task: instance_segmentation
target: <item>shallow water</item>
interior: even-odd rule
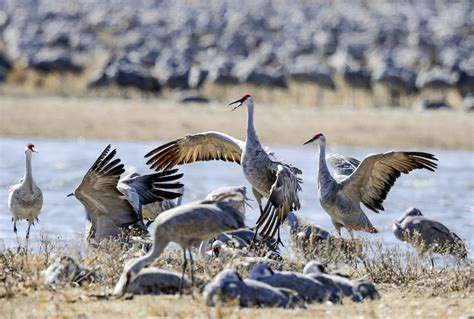
[[[16,245],[16,239],[7,205],[8,191],[7,186],[17,183],[24,174],[24,144],[32,140],[40,154],[34,154],[33,163],[33,171],[35,182],[43,190],[44,202],[39,224],[32,228],[30,241],[38,240],[40,229],[44,229],[53,238],[72,239],[85,232],[85,220],[83,207],[74,197],[66,197],[80,182],[84,174],[109,142],[102,140],[77,140],[13,138],[0,138],[0,242],[8,247]],[[391,223],[396,219],[408,208],[414,206],[420,209],[426,216],[441,221],[467,241],[470,248],[474,242],[474,152],[457,151],[427,150],[436,155],[439,160],[439,169],[434,173],[427,171],[415,171],[400,178],[389,194],[385,202],[385,212],[377,214],[368,211],[368,216],[379,232],[372,236],[392,245],[397,241],[391,231]],[[320,207],[316,194],[317,148],[308,146],[272,146],[271,150],[280,158],[302,169],[304,182],[301,197],[302,209],[297,213],[334,232],[329,216]],[[199,199],[214,189],[226,185],[245,185],[250,189],[238,164],[214,161],[186,165],[179,167],[184,174],[185,194],[183,202]],[[112,147],[117,148],[119,156],[125,164],[128,171],[149,172],[143,156],[160,142],[113,141]],[[371,149],[357,149],[338,147],[329,147],[329,152],[335,152],[361,159],[367,154],[383,150]],[[258,205],[253,201],[254,210],[247,213],[247,224],[252,226],[258,216]],[[18,233],[21,237],[25,236],[27,221],[19,221],[18,226]],[[284,230],[283,237],[288,236]]]

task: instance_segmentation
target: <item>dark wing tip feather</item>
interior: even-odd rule
[[[90,169],[92,171],[93,171],[100,165],[104,158],[106,158],[108,153],[109,153],[111,147],[111,143],[110,145],[109,143],[99,156],[93,164]]]
[[[163,144],[148,152],[144,157],[146,158],[156,154],[157,153],[170,146],[171,145],[176,144],[178,140],[174,140],[167,143]]]

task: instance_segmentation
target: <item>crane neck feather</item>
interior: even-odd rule
[[[246,145],[247,147],[251,147],[253,148],[258,147],[262,148],[254,126],[254,106],[252,101],[249,101],[247,105],[247,128]]]
[[[31,165],[32,154],[30,153],[26,153],[25,158],[26,159],[25,162],[26,164],[25,169],[25,173],[23,181],[23,184],[29,186],[30,190],[32,190],[33,183],[32,170],[32,163]]]
[[[157,239],[156,237],[152,247],[148,253],[141,257],[136,259],[130,267],[129,271],[131,271],[135,274],[139,274],[137,273],[143,268],[151,264],[155,259],[159,257],[167,245],[169,241],[159,241],[155,240]]]
[[[319,141],[319,162],[318,181],[319,187],[321,190],[323,186],[335,182],[334,178],[332,176],[329,171],[326,160],[326,145],[325,141]]]

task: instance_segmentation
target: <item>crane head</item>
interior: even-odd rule
[[[316,134],[311,138],[302,144],[304,145],[320,140],[324,142],[325,142],[325,137],[322,133],[318,133]]]
[[[25,147],[25,152],[29,151],[30,152],[34,152],[39,153],[35,150],[34,149],[35,146],[31,143],[27,143]]]
[[[252,99],[252,96],[249,94],[243,94],[240,99],[237,100],[230,103],[228,104],[231,105],[238,103],[232,110],[232,111],[243,105],[246,101],[248,101]]]

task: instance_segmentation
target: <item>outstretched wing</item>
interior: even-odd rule
[[[361,202],[368,208],[378,213],[378,210],[384,210],[383,203],[388,193],[398,177],[403,173],[406,174],[415,169],[425,169],[433,171],[437,168],[436,159],[432,154],[420,152],[413,152],[393,151],[385,153],[370,155],[366,157],[352,174],[340,182],[344,193],[355,201]]]
[[[257,228],[263,227],[259,234],[265,239],[274,236],[281,224],[286,218],[289,212],[300,209],[300,203],[298,193],[301,189],[302,180],[294,173],[292,167],[279,163],[275,163],[276,167],[276,179],[271,188],[269,198],[263,212],[257,222]]]
[[[128,180],[121,181],[131,187],[137,194],[141,205],[149,204],[157,201],[170,200],[180,197],[183,193],[179,190],[185,186],[177,181],[182,178],[183,174],[175,174],[179,171],[175,169],[172,170],[134,177]]]
[[[334,174],[336,178],[342,178],[349,175],[353,173],[353,171],[360,165],[360,161],[354,158],[348,157],[339,154],[331,153],[326,155],[326,160],[333,169],[334,170]]]
[[[210,131],[186,136],[162,145],[149,152],[145,157],[151,157],[147,162],[151,169],[158,170],[167,170],[177,165],[199,161],[219,160],[236,162],[240,164],[241,154],[245,143],[228,135],[223,133]]]
[[[116,154],[116,150],[110,151],[111,146],[108,145],[85,175],[81,183],[74,193],[76,197],[85,207],[92,222],[92,226],[96,232],[97,240],[101,241],[100,234],[105,234],[108,236],[114,236],[120,234],[120,227],[124,227],[136,223],[140,218],[126,198],[117,189],[117,184],[121,175],[124,171],[124,165],[120,163],[120,159],[113,159]]]

